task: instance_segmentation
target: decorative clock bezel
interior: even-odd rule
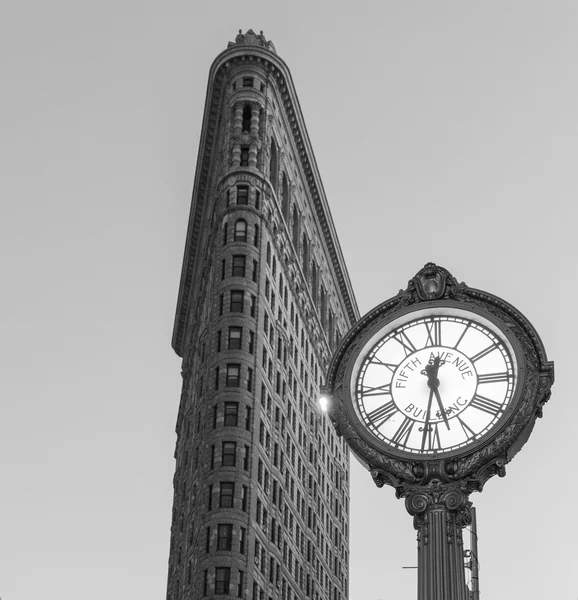
[[[400,495],[405,495],[407,486],[423,485],[433,481],[448,482],[467,482],[468,490],[481,489],[488,478],[495,474],[505,475],[505,465],[528,439],[536,418],[541,416],[542,407],[548,399],[554,378],[553,363],[547,361],[543,345],[534,328],[518,310],[499,298],[456,281],[448,271],[429,262],[408,284],[408,288],[375,308],[362,318],[344,337],[329,366],[325,391],[329,398],[328,411],[331,421],[355,454],[369,468],[377,485],[389,484],[395,487]],[[372,339],[379,337],[379,332],[404,315],[456,310],[463,310],[480,317],[487,323],[491,323],[495,333],[506,340],[514,353],[517,367],[517,383],[506,412],[495,426],[470,445],[434,455],[424,455],[397,450],[388,444],[380,442],[359,420],[352,392],[351,378],[356,364]]]

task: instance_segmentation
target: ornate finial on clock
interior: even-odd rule
[[[413,292],[417,297],[414,301],[427,301],[450,297],[454,288],[458,285],[457,280],[445,269],[430,261],[411,279],[408,285],[408,291]]]

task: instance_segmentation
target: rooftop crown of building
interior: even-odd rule
[[[259,34],[256,34],[251,28],[243,35],[241,28],[235,39],[235,42],[229,42],[228,47],[229,48],[239,45],[250,45],[263,47],[275,53],[276,53],[276,49],[271,41],[267,41],[261,30]]]

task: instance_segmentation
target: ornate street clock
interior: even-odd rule
[[[418,533],[418,599],[423,600],[465,600],[467,596],[463,567],[462,528],[471,521],[470,492],[481,491],[486,480],[496,474],[504,476],[506,465],[526,441],[549,396],[555,371],[534,328],[518,310],[495,296],[457,282],[448,271],[429,262],[409,283],[408,288],[369,312],[348,332],[335,354],[327,377],[328,413],[335,427],[345,438],[355,455],[368,467],[377,486],[392,485],[399,497],[404,497]]]

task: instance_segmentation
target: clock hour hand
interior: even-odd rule
[[[450,427],[446,412],[442,402],[438,389],[437,385],[432,391],[433,391],[436,397],[440,411],[443,417],[445,423],[448,430],[450,430]],[[438,380],[438,384],[439,386],[439,382]]]
[[[436,389],[439,385],[438,373],[440,365],[444,364],[439,356],[430,360],[429,364],[426,364],[422,374],[427,376],[428,378],[427,384],[430,389]]]

